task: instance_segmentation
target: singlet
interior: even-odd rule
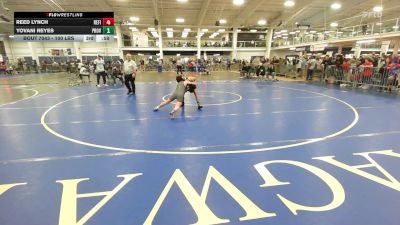
[[[184,81],[182,81],[178,83],[176,88],[175,90],[170,97],[170,99],[171,101],[176,100],[182,102],[183,102],[185,91],[186,93],[186,88],[184,84]]]

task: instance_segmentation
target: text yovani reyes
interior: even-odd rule
[[[219,224],[230,223],[229,219],[220,217],[207,205],[206,201],[210,187],[212,181],[220,186],[237,204],[244,212],[244,216],[237,219],[241,221],[247,221],[278,216],[276,212],[260,208],[257,204],[240,190],[220,172],[214,166],[210,166],[208,170],[204,184],[200,193],[196,190],[181,170],[177,168],[172,174],[151,210],[148,214],[143,224],[148,225],[152,224],[160,208],[163,204],[174,184],[177,186],[188,202],[196,215],[198,220],[195,224]],[[82,182],[89,182],[90,178],[85,178],[55,181],[63,186],[61,201],[59,220],[59,225],[83,225],[88,221],[108,202],[129,183],[143,175],[142,173],[136,173],[116,176],[123,180],[111,190],[98,192],[86,193],[77,193],[78,187]],[[303,211],[316,212],[328,211],[339,207],[345,202],[345,190],[341,183],[333,176],[327,172],[315,166],[301,162],[292,160],[274,160],[270,161],[265,161],[254,165],[255,169],[261,177],[263,181],[258,187],[265,188],[290,185],[287,181],[281,180],[269,170],[270,165],[277,164],[295,167],[315,176],[331,191],[330,201],[328,204],[317,206],[310,206],[300,202],[295,202],[280,194],[276,194],[282,204],[286,206],[293,215],[297,215]],[[390,150],[382,150],[370,152],[355,153],[353,157],[357,157],[365,161],[365,164],[359,165],[350,165],[340,161],[334,156],[327,156],[312,158],[315,160],[319,160],[371,181],[400,192],[400,184],[383,166],[373,159],[377,156],[400,158],[400,154]],[[101,197],[100,201],[79,219],[77,216],[78,200],[92,197]],[[22,186],[30,185],[27,183],[0,184],[0,196],[12,189],[17,189]],[[374,169],[380,173],[380,177],[365,171],[366,168],[370,169]]]

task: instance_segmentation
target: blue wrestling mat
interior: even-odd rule
[[[345,225],[400,225],[400,103],[397,97],[351,91],[334,87],[321,87],[303,83],[252,81],[212,81],[198,84],[198,90],[204,109],[199,111],[191,94],[186,94],[184,110],[179,111],[174,121],[168,115],[172,104],[155,113],[151,110],[174,90],[176,83],[138,83],[136,96],[127,96],[123,88],[100,88],[80,86],[44,95],[39,95],[31,85],[24,100],[0,106],[0,225],[125,225],[148,224],[175,225],[198,224]]]

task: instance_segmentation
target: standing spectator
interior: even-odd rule
[[[125,84],[128,90],[127,94],[130,95],[135,95],[135,81],[137,70],[137,66],[135,62],[135,61],[132,60],[132,55],[128,53],[126,56],[126,59],[123,64],[123,71],[125,80]]]
[[[7,67],[5,63],[4,62],[0,62],[0,75],[1,75],[5,74]]]
[[[121,67],[122,67],[122,63],[118,60],[114,62],[113,61],[112,68],[112,75],[114,86],[116,86],[116,79],[119,79],[121,81],[121,85],[125,84],[124,83]]]
[[[94,60],[95,70],[95,72],[97,76],[97,87],[101,87],[100,84],[100,77],[102,77],[104,86],[108,86],[106,79],[106,75],[107,75],[105,71],[105,63],[101,55],[99,55],[98,54],[97,59]]]
[[[367,24],[363,24],[365,25],[362,25],[362,31],[363,35],[366,35],[368,29],[368,25]]]
[[[368,57],[365,57],[364,59],[364,63],[360,66],[363,68],[362,77],[362,83],[365,84],[369,83],[370,79],[373,74],[373,59]]]
[[[182,67],[183,63],[181,58],[178,58],[176,63],[177,67],[177,74],[183,74],[183,70]]]
[[[399,86],[399,82],[398,78],[400,73],[400,59],[398,55],[394,56],[393,56],[391,65],[390,66],[390,71],[388,79],[388,91],[391,92],[392,90],[392,86]]]
[[[144,72],[145,70],[145,63],[144,59],[141,59],[140,62],[141,71]]]
[[[298,75],[303,75],[302,68],[302,64],[303,60],[301,57],[297,59],[295,59],[294,65],[295,63],[297,74]]]
[[[314,70],[316,69],[317,63],[317,62],[314,56],[311,56],[309,60],[308,59],[307,68],[307,77],[306,79],[310,81],[313,79]]]
[[[337,79],[342,80],[343,80],[344,76],[343,66],[342,68],[342,66],[344,62],[344,58],[343,55],[339,54],[336,56],[336,60],[335,62],[337,71],[337,75],[338,75]]]

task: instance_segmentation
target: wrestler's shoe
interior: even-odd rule
[[[171,119],[174,120],[175,118],[174,112],[170,112],[170,114],[169,114]]]

